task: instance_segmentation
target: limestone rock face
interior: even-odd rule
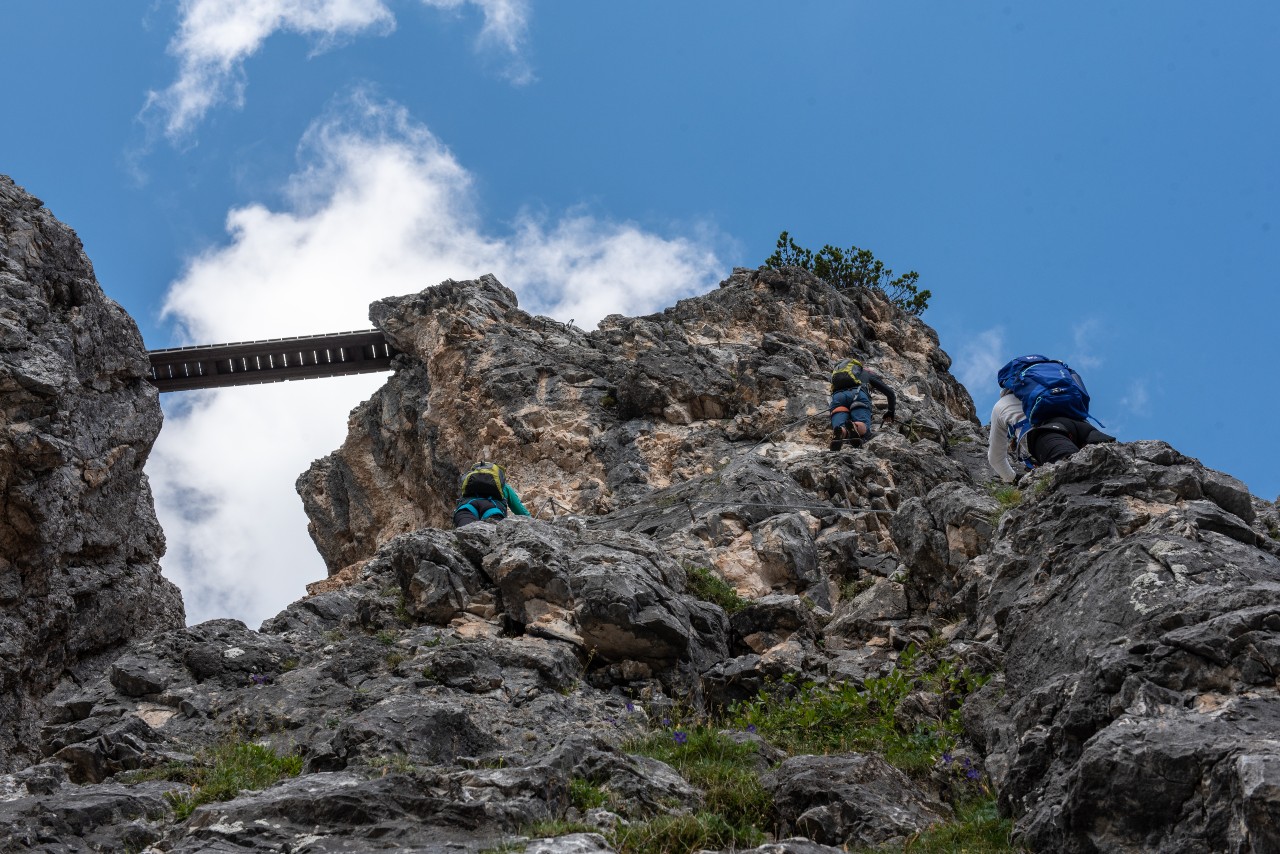
[[[684,593],[685,573],[647,537],[554,526],[540,521],[514,519],[501,526],[473,525],[454,533],[430,529],[392,539],[367,566],[367,571],[390,574],[399,583],[408,613],[424,622],[447,626],[471,616],[491,617],[500,613],[508,631],[567,642],[583,656],[593,655],[598,663],[626,663],[636,671],[673,677],[680,668],[692,668],[692,676],[727,656],[729,624],[722,610]]]
[[[858,681],[886,674],[903,647],[931,648],[996,677],[967,707],[967,729],[1021,841],[1035,850],[1272,850],[1276,845],[1277,719],[1278,531],[1275,507],[1254,499],[1240,483],[1155,442],[1092,447],[1023,481],[1022,504],[1004,513],[987,492],[981,435],[968,397],[946,372],[949,361],[928,329],[867,293],[838,293],[799,270],[738,270],[716,291],[644,319],[609,318],[592,334],[528,316],[493,278],[451,283],[373,306],[372,317],[405,354],[398,376],[354,415],[348,443],[299,479],[315,539],[334,573],[350,565],[378,568],[379,547],[419,525],[446,525],[459,472],[477,458],[505,462],[529,506],[580,531],[623,532],[648,538],[687,572],[706,566],[753,604],[729,620],[728,655],[677,654],[709,706],[725,706],[787,681]],[[551,558],[541,532],[526,544],[512,531],[485,535],[487,559],[410,590],[438,618],[456,619],[490,588],[507,624],[587,648],[573,569]],[[826,369],[852,346],[899,390],[898,425],[881,428],[861,449],[826,450]],[[805,820],[800,796],[787,824],[824,845],[856,839],[847,822],[869,822],[843,793]],[[598,685],[638,685],[651,677],[678,692],[672,673],[632,650],[616,649],[595,671]],[[906,723],[945,715],[939,696],[921,689],[895,710]],[[633,624],[613,622],[608,631],[662,639],[661,619],[637,633]],[[898,800],[875,808],[888,829],[907,806]],[[904,835],[937,820],[938,812],[899,826]],[[603,609],[616,621],[635,589]]]
[[[183,623],[181,593],[161,575],[158,561],[165,548],[143,466],[162,422],[157,393],[144,379],[149,367],[138,327],[118,305],[103,295],[76,235],[6,177],[0,175],[0,769],[8,769],[30,752],[43,696],[65,675],[94,669],[96,662],[132,638]]]
[[[1280,543],[1251,523],[1275,510],[1251,499],[1238,481],[1203,467],[1159,441],[1092,447],[1046,470],[1001,523],[984,571],[974,577],[972,625],[995,624],[1004,656],[1003,679],[988,686],[966,711],[968,726],[986,750],[988,769],[1027,844],[1036,851],[1271,851],[1280,846],[1280,775]]]
[[[783,761],[770,775],[777,813],[785,831],[793,830],[818,843],[866,848],[893,842],[905,842],[907,838],[949,817],[950,809],[913,783],[909,777],[877,756],[853,753],[840,756],[805,756]]]
[[[590,333],[520,311],[514,294],[490,276],[467,282],[448,282],[412,295],[373,304],[370,317],[404,355],[399,371],[373,398],[353,411],[349,438],[341,449],[312,466],[298,481],[314,539],[332,574],[370,557],[381,543],[425,525],[446,526],[453,511],[459,475],[480,458],[505,463],[526,505],[542,518],[574,513],[617,516],[664,492],[689,517],[683,501],[741,498],[741,491],[717,485],[750,460],[744,451],[755,443],[788,454],[798,440],[807,451],[825,434],[830,364],[855,348],[898,389],[898,420],[907,426],[903,436],[888,430],[886,439],[941,441],[976,427],[971,399],[946,370],[950,362],[927,325],[899,313],[872,292],[840,292],[803,271],[738,270],[715,291],[645,318],[609,317]],[[717,549],[710,557],[744,593],[815,585],[814,521],[797,517],[779,531],[779,522],[716,531]],[[903,490],[926,493],[932,482],[898,483],[886,458],[864,457],[829,489],[853,488],[850,498],[879,497],[888,508]],[[626,518],[614,523],[636,531],[654,527],[654,519]],[[783,474],[796,503],[812,503],[812,495]],[[779,480],[776,465],[759,475]],[[759,522],[776,514],[752,512]]]

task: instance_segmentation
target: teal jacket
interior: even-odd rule
[[[508,484],[504,484],[503,495],[506,502],[514,515],[531,516],[528,510],[523,504],[515,490]]]

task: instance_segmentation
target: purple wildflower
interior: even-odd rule
[[[752,724],[748,724],[745,730],[749,733],[756,733],[757,729],[756,725]]]
[[[680,745],[684,745],[687,741],[687,734],[681,731],[676,731],[674,734],[674,739],[676,743]]]
[[[941,757],[942,761],[945,765],[949,765],[953,760],[952,755],[948,752],[944,752]]]
[[[627,712],[630,713],[635,711],[635,705],[631,702],[627,702],[625,706]]]
[[[664,727],[670,726],[671,722],[670,718],[664,717],[661,722]]]
[[[967,779],[972,780],[976,780],[979,778],[980,774],[979,770],[976,768],[970,768],[965,775]]]

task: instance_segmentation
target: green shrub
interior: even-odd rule
[[[784,230],[779,236],[775,252],[765,260],[765,265],[776,268],[787,266],[799,267],[809,271],[837,288],[864,288],[878,292],[907,313],[918,316],[926,310],[931,294],[930,290],[919,290],[917,286],[919,275],[913,271],[896,278],[870,251],[851,246],[846,250],[828,244],[816,253],[798,246]]]
[[[693,565],[686,565],[687,583],[687,592],[696,597],[720,606],[728,614],[736,613],[747,606],[748,602],[740,596],[732,586],[711,569]]]

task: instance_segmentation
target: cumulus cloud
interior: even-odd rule
[[[305,593],[305,584],[325,577],[326,571],[306,531],[306,519],[292,484],[311,461],[337,448],[345,438],[347,412],[372,393],[386,378],[381,375],[362,375],[304,382],[292,382],[165,395],[165,424],[148,464],[159,519],[166,534],[167,553],[161,562],[167,577],[181,587],[190,623],[218,617],[237,617],[253,628]]]
[[[1103,363],[1103,359],[1097,354],[1096,340],[1103,328],[1101,321],[1096,318],[1089,318],[1073,326],[1072,333],[1073,346],[1071,354],[1065,358],[1073,368],[1081,371],[1088,369],[1100,367]]]
[[[982,419],[995,401],[999,393],[996,383],[997,373],[1009,358],[1006,350],[1004,328],[998,326],[969,337],[956,351],[953,363],[953,373],[968,390],[975,403],[979,415]]]
[[[1127,413],[1134,416],[1145,417],[1150,414],[1150,399],[1149,382],[1147,378],[1142,377],[1132,381],[1126,392],[1119,401]]]
[[[148,92],[144,115],[155,111],[164,117],[164,133],[172,139],[184,137],[213,107],[225,102],[242,105],[246,83],[244,65],[275,32],[292,32],[313,39],[318,53],[345,39],[365,34],[385,35],[395,30],[396,18],[383,0],[182,0],[179,27],[167,50],[179,61],[178,77],[166,90]],[[485,18],[476,48],[497,50],[508,58],[506,75],[515,83],[527,83],[534,77],[524,58],[523,45],[528,23],[528,0],[421,0],[427,6],[456,10],[470,2],[480,8]]]
[[[222,102],[242,103],[245,81],[243,65],[272,34],[281,31],[295,32],[315,39],[319,51],[341,38],[368,31],[385,33],[394,28],[394,19],[389,9],[379,0],[182,0],[179,29],[168,48],[179,61],[178,79],[163,91],[149,93],[144,111],[159,110],[165,117],[165,134],[177,138],[187,133],[213,107]]]
[[[425,5],[448,10],[458,10],[467,5],[478,6],[483,15],[484,23],[476,42],[476,49],[481,52],[493,50],[505,56],[504,74],[515,85],[524,85],[533,82],[534,75],[525,57],[525,38],[528,27],[529,5],[528,0],[421,0]]]
[[[663,236],[576,210],[557,217],[526,215],[501,232],[486,228],[472,205],[472,177],[443,144],[399,107],[357,93],[312,127],[302,147],[303,163],[280,210],[254,204],[228,213],[226,243],[195,257],[167,294],[165,312],[192,342],[213,343],[367,328],[367,304],[384,296],[416,292],[447,278],[464,279],[491,272],[520,295],[524,308],[588,326],[609,312],[647,313],[710,287],[724,270],[710,248],[687,238]],[[164,569],[184,590],[191,620],[234,615],[253,625],[304,593],[304,583],[325,577],[325,570],[309,539],[293,481],[311,462],[337,448],[345,434],[347,413],[384,380],[363,376],[165,396],[167,421],[148,466],[170,547]]]

